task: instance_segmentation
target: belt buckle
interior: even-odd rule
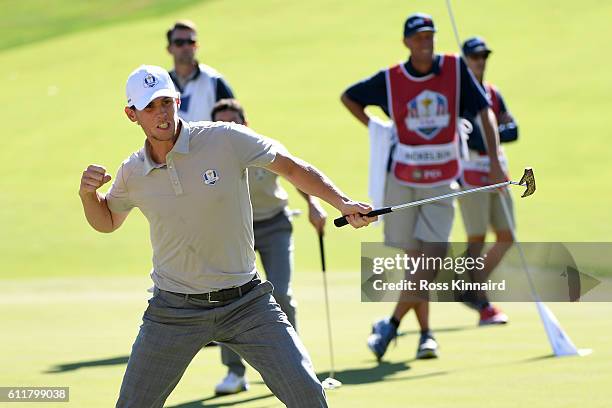
[[[210,294],[214,292],[208,292],[207,295],[207,299],[208,297],[207,301],[210,303],[218,303],[222,301],[212,300],[210,296],[212,295]]]

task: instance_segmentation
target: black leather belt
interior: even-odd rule
[[[262,282],[257,276],[255,278],[243,285],[242,286],[224,289],[217,291],[198,294],[188,294],[165,291],[168,293],[185,298],[186,299],[191,298],[214,303],[233,300],[242,297]]]

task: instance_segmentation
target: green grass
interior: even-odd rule
[[[388,312],[390,304],[359,304],[359,285],[352,272],[330,273],[331,301],[338,378],[345,383],[342,388],[328,392],[330,407],[388,407],[415,406],[467,408],[486,403],[496,407],[515,407],[518,401],[523,406],[572,408],[588,402],[590,407],[609,407],[612,350],[609,346],[611,304],[554,304],[550,306],[578,346],[593,348],[595,353],[587,357],[553,358],[534,305],[526,303],[510,303],[502,305],[512,319],[507,327],[476,328],[476,314],[461,305],[447,304],[432,304],[434,326],[441,346],[441,359],[434,361],[413,361],[417,340],[413,316],[408,316],[401,329],[405,332],[390,349],[382,364],[378,365],[365,346],[370,321]],[[125,368],[125,362],[136,334],[145,305],[147,277],[79,278],[4,281],[0,307],[3,312],[2,352],[4,367],[0,372],[0,384],[7,386],[71,386],[71,406],[92,408],[113,406]],[[280,407],[280,403],[272,396],[254,369],[247,372],[253,388],[249,392],[230,397],[212,399],[215,384],[225,374],[217,348],[206,348],[197,355],[168,401],[167,407],[227,407]],[[296,295],[300,304],[298,313],[301,335],[321,379],[325,378],[329,364],[320,271],[301,271],[296,278]],[[65,407],[65,403],[47,406]]]
[[[44,40],[62,35],[109,25],[164,15],[171,12],[175,12],[187,6],[204,0],[133,0],[129,1],[111,0],[80,1],[76,0],[30,0],[26,1],[10,0],[2,0],[3,12],[0,16],[0,26],[3,30],[3,34],[0,40],[0,50],[6,49]],[[160,39],[164,38],[165,33],[161,33]]]
[[[244,105],[254,129],[284,142],[292,152],[317,165],[353,198],[367,200],[367,132],[340,106],[339,95],[349,84],[406,57],[400,34],[405,15],[417,10],[430,11],[438,25],[437,50],[457,50],[443,2],[416,0],[408,4],[391,0],[311,1],[255,0],[203,2],[179,9],[184,3],[161,1],[120,3],[60,2],[3,2],[0,76],[3,86],[3,139],[0,158],[4,170],[0,182],[0,269],[2,341],[0,385],[72,385],[73,406],[110,406],[120,381],[123,365],[89,367],[57,374],[42,373],[53,365],[127,355],[144,306],[150,250],[145,219],[135,210],[121,230],[111,235],[97,234],[86,225],[77,194],[80,173],[88,163],[103,163],[113,175],[123,159],[142,145],[143,134],[123,116],[125,78],[132,69],[143,63],[171,66],[165,50],[165,31],[177,18],[190,18],[200,26],[201,59],[224,73]],[[608,128],[605,118],[612,107],[609,54],[602,52],[604,38],[609,38],[612,4],[596,0],[545,2],[506,2],[495,0],[466,3],[454,2],[461,35],[483,34],[494,49],[487,77],[501,89],[520,126],[521,140],[507,148],[514,176],[527,165],[534,166],[540,191],[516,204],[520,238],[525,241],[608,241],[611,203]],[[434,362],[407,362],[411,369],[397,370],[414,355],[415,336],[403,336],[388,356],[393,365],[376,368],[363,344],[371,319],[388,313],[392,305],[359,304],[359,242],[381,240],[381,228],[327,230],[328,267],[334,291],[334,317],[339,366],[351,384],[329,395],[333,406],[413,405],[418,406],[472,406],[482,399],[482,388],[494,390],[486,398],[496,407],[513,406],[517,398],[534,407],[576,406],[587,399],[592,406],[607,406],[606,391],[612,376],[609,366],[609,304],[555,305],[554,309],[576,343],[597,349],[595,356],[579,359],[536,359],[550,352],[532,304],[507,304],[513,323],[508,328],[473,330],[474,316],[459,305],[434,306],[433,327],[471,327],[464,330],[439,332],[444,358]],[[323,329],[320,280],[315,236],[304,216],[295,223],[297,294],[301,303],[300,318],[302,334],[319,370],[327,368],[326,346]],[[204,350],[169,401],[174,404],[205,398],[222,372],[215,352]],[[256,383],[252,393],[218,402],[224,404],[267,393]],[[301,198],[290,188],[292,206],[305,209]],[[464,231],[458,218],[452,239],[463,240]],[[252,401],[244,406],[275,405],[271,398]],[[373,382],[384,374],[385,382]],[[410,319],[403,326],[414,328]]]

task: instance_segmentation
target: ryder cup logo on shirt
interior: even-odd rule
[[[405,120],[406,127],[423,138],[429,140],[433,139],[441,130],[449,125],[450,118],[447,99],[444,95],[430,90],[426,90],[407,103],[408,113]]]
[[[213,169],[210,169],[205,171],[202,175],[205,184],[208,185],[214,185],[219,180],[219,176],[217,171]]]
[[[156,77],[149,73],[144,78],[144,86],[147,87],[153,87],[158,84],[158,80]]]

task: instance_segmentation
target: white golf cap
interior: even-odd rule
[[[141,65],[129,75],[126,86],[127,106],[134,106],[139,110],[143,110],[151,101],[158,97],[168,97],[177,98],[179,95],[167,71],[163,68],[151,65]]]

